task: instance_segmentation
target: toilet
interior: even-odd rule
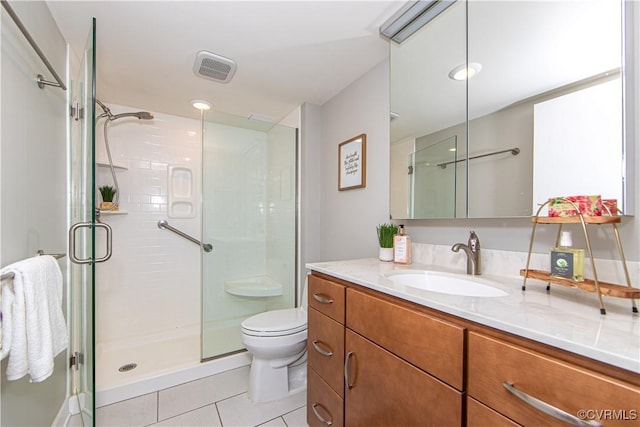
[[[268,311],[250,317],[241,323],[242,341],[245,347],[253,356],[250,372],[250,379],[248,396],[252,402],[257,403],[276,400],[306,389],[306,376],[307,318],[306,299],[303,295],[303,307],[296,308]]]

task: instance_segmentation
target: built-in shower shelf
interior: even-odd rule
[[[255,297],[266,297],[282,295],[283,286],[267,276],[256,276],[258,277],[253,277],[226,281],[224,286],[225,292],[236,296]]]
[[[129,168],[123,165],[113,164],[114,169],[121,171],[125,171]],[[110,167],[109,163],[101,162],[102,161],[97,161],[96,164],[99,167],[104,168],[108,168]]]
[[[124,210],[111,211],[109,210],[100,210],[100,215],[105,215],[109,216],[114,215],[124,215],[128,214],[128,211]]]

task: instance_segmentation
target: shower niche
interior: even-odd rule
[[[194,185],[194,174],[191,168],[184,166],[169,165],[168,168],[168,216],[171,218],[194,218],[196,209],[196,199]]]

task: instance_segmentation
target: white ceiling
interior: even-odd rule
[[[92,16],[97,20],[97,96],[102,101],[188,117],[199,117],[199,113],[189,105],[190,99],[204,99],[213,103],[216,110],[246,117],[253,113],[271,117],[278,121],[304,102],[321,105],[388,56],[388,43],[378,35],[380,25],[404,4],[404,0],[332,1],[237,1],[51,1],[47,3],[63,35],[79,58],[82,54],[88,37]],[[237,64],[236,74],[228,84],[198,78],[192,71],[196,53],[205,50],[233,59]]]

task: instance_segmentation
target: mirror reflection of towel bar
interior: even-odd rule
[[[213,248],[211,244],[206,243],[202,243],[202,242],[183,232],[169,225],[166,220],[160,220],[157,224],[159,229],[166,229],[173,232],[186,239],[202,247],[205,252],[211,252]]]
[[[486,154],[469,157],[468,160],[471,160],[485,157],[505,153],[509,152],[514,156],[520,154],[520,150],[517,146],[516,148],[507,149]],[[459,159],[459,160],[442,163],[436,165],[444,170],[447,165],[465,161],[468,159]]]

